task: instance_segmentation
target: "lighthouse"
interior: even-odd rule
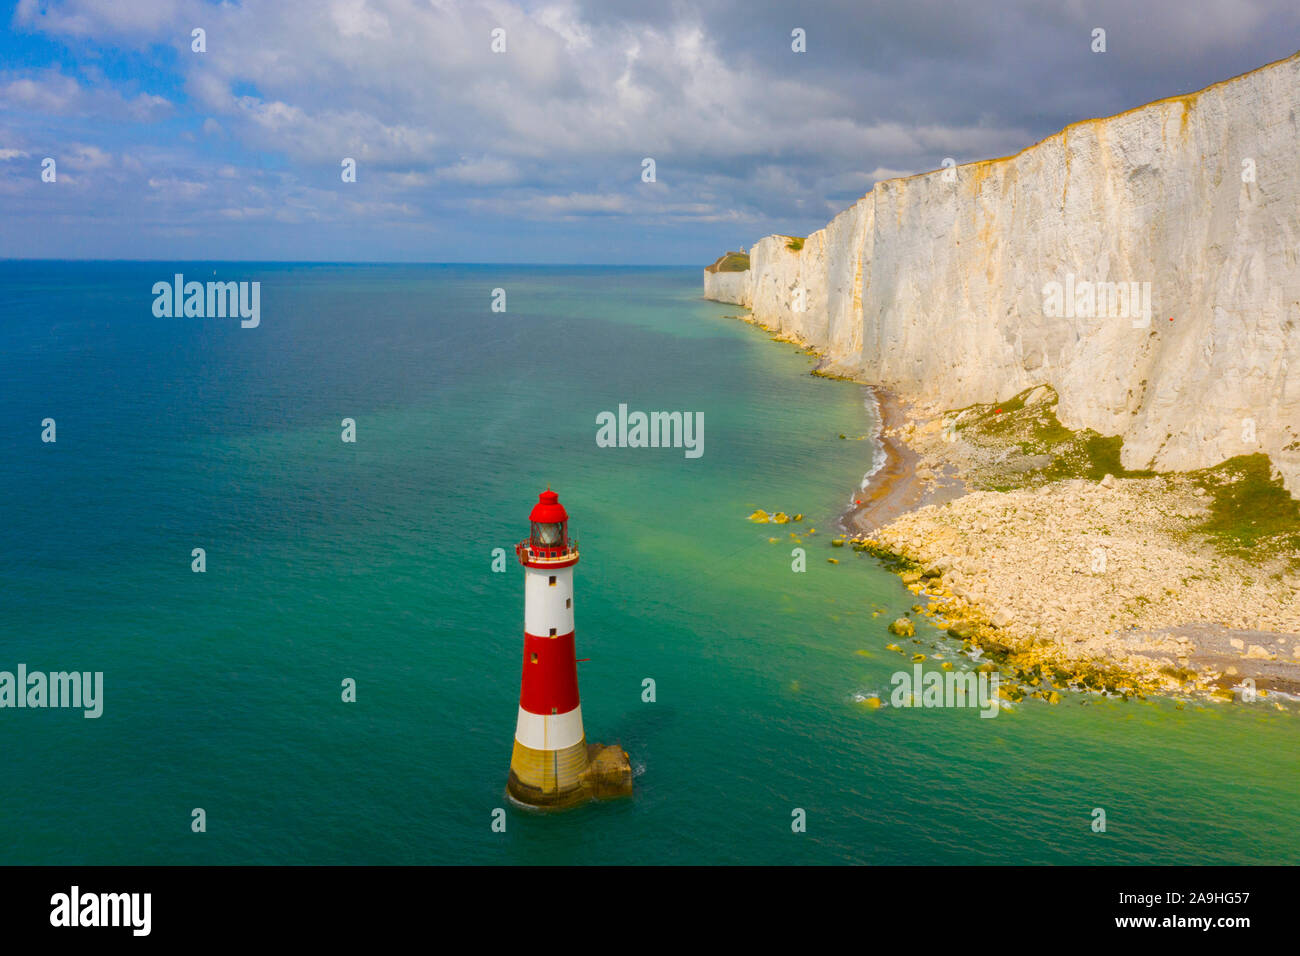
[[[596,797],[617,796],[631,791],[631,773],[627,755],[619,746],[587,745],[578,690],[575,643],[573,571],[579,559],[578,542],[569,536],[568,515],[556,492],[546,489],[530,513],[530,536],[515,547],[525,574],[524,640],[521,689],[507,791],[520,803],[541,807],[565,807]]]

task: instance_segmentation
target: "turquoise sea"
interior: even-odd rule
[[[601,863],[1300,863],[1300,712],[1255,706],[1067,697],[1058,707],[1033,700],[987,720],[976,709],[867,709],[854,697],[891,692],[890,674],[912,665],[889,650],[885,625],[916,600],[872,559],[829,547],[835,521],[871,459],[871,416],[862,387],[809,376],[813,359],[730,317],[736,308],[701,301],[699,269],[572,267],[0,262],[0,669],[103,671],[104,713],[0,708],[0,864]],[[637,771],[635,799],[542,816],[513,808],[504,794],[520,681],[523,591],[513,552],[538,491],[557,489],[582,543],[575,602],[583,711],[589,739],[624,744]],[[151,286],[179,272],[194,280],[261,281],[261,326],[244,330],[236,319],[153,317]],[[705,453],[596,446],[597,413],[634,409],[703,412]],[[962,662],[940,632],[921,624],[916,649]],[[802,526],[755,525],[746,519],[755,508],[804,513]],[[790,529],[809,529],[807,572],[792,572]],[[56,419],[57,442],[40,441],[44,418]],[[356,420],[356,443],[341,442],[342,419]],[[205,809],[207,832],[191,832],[192,809]],[[208,570],[191,572],[191,549],[202,547]],[[343,679],[356,679],[357,702],[341,701]],[[490,310],[495,288],[506,289],[507,312]],[[505,573],[492,571],[494,548],[510,556]],[[806,811],[806,833],[791,832],[794,810]],[[1106,810],[1106,833],[1091,830],[1096,807]],[[491,828],[496,807],[506,808],[506,832]],[[654,679],[656,701],[642,701],[644,679]]]

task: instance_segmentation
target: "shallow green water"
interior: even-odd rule
[[[262,281],[262,327],[249,331],[225,319],[154,319],[149,288],[177,271],[165,264],[0,263],[0,378],[3,388],[0,668],[103,670],[106,702],[100,720],[61,710],[0,710],[0,863],[835,863],[1297,862],[1300,715],[1266,706],[1193,705],[1071,697],[980,720],[977,709],[865,709],[854,696],[890,693],[890,674],[911,665],[890,651],[884,625],[915,599],[874,561],[829,548],[830,530],[872,454],[862,389],[808,376],[812,360],[700,300],[697,269],[181,265],[195,277]],[[575,598],[582,698],[588,739],[623,742],[638,773],[634,800],[541,817],[511,808],[503,795],[518,696],[523,592],[511,549],[546,483],[559,491],[583,544]],[[704,412],[705,455],[692,461],[676,449],[599,449],[594,416],[618,408]],[[747,522],[754,508],[805,513],[807,573],[792,573],[790,529]],[[922,626],[923,651],[958,659],[936,631]],[[57,418],[58,443],[41,444],[39,422]],[[207,549],[207,573],[190,572],[191,548]],[[356,419],[358,442],[340,442],[341,418]],[[488,310],[495,287],[508,290],[507,313]],[[356,678],[358,702],[340,701],[342,678]],[[191,833],[192,808],[206,809],[208,832]],[[495,547],[511,554],[505,574],[491,571]],[[508,809],[505,834],[490,829],[495,807]],[[1106,809],[1107,833],[1091,831],[1093,808]],[[807,811],[807,833],[791,832],[793,809]],[[642,702],[643,679],[656,681],[656,702]]]

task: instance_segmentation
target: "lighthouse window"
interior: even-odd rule
[[[530,656],[531,663],[538,663],[538,656],[536,652],[532,652]]]
[[[556,628],[550,628],[549,632],[549,636],[555,636],[556,634]]]
[[[571,608],[572,604],[572,598],[568,598],[567,600],[566,598],[566,608]]]
[[[557,582],[556,576],[549,576],[548,584],[552,587],[556,586],[556,580]]]
[[[533,542],[535,546],[548,547],[558,547],[563,543],[564,535],[564,522],[548,523],[534,522],[533,527]]]

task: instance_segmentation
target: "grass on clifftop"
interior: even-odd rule
[[[788,239],[786,246],[790,251],[800,251],[804,245],[806,237],[787,237]]]
[[[714,273],[721,272],[740,272],[747,271],[750,267],[750,258],[746,253],[728,252],[722,256],[707,268],[707,271]]]

